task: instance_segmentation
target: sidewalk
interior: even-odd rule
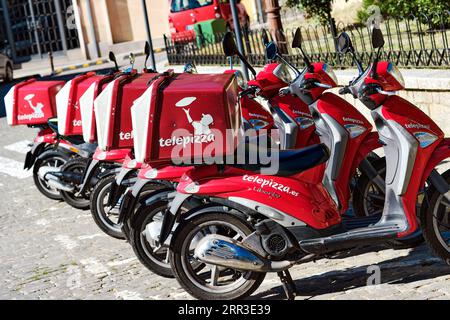
[[[54,65],[56,74],[70,74],[70,73],[83,71],[83,69],[90,69],[84,71],[94,71],[103,68],[109,68],[114,66],[114,64],[110,62],[108,57],[102,57],[98,59],[91,60],[79,59],[68,60],[67,56],[56,56],[54,59]],[[22,64],[20,69],[14,70],[14,79],[36,75],[46,76],[50,75],[52,71],[49,59],[43,58],[42,60],[38,59],[27,62]],[[124,66],[128,64],[129,58],[129,54],[123,54],[117,54],[116,56],[119,66]],[[157,48],[154,50],[155,56],[161,53],[165,52],[164,48]],[[136,57],[143,57],[145,52],[139,51],[134,53]]]

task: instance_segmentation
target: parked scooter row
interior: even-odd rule
[[[224,36],[224,52],[229,57],[239,56],[255,77],[246,83],[233,68],[220,75],[199,75],[190,66],[183,75],[169,71],[161,73],[146,69],[140,74],[132,67],[123,73],[116,68],[110,75],[85,74],[67,83],[53,84],[54,91],[45,90],[51,108],[57,109],[58,121],[30,123],[43,129],[26,161],[26,168],[31,168],[35,159],[36,182],[42,193],[53,199],[60,197],[73,206],[83,209],[90,207],[94,220],[103,231],[116,238],[128,240],[140,261],[153,272],[166,277],[175,277],[188,292],[198,299],[236,299],[246,297],[259,287],[267,272],[277,272],[290,299],[295,295],[295,287],[288,270],[294,265],[317,259],[340,257],[354,253],[354,248],[375,244],[388,244],[394,247],[414,246],[422,242],[421,225],[427,242],[436,254],[449,260],[449,172],[441,174],[434,168],[450,155],[450,142],[435,123],[416,107],[394,94],[405,87],[399,70],[391,62],[379,61],[384,42],[380,29],[373,29],[372,42],[378,52],[373,63],[364,69],[345,33],[339,37],[340,51],[352,54],[360,75],[348,85],[340,90],[340,94],[352,94],[370,109],[378,132],[372,132],[372,125],[354,106],[327,90],[338,86],[332,67],[324,63],[312,63],[302,49],[300,30],[295,35],[292,46],[301,50],[306,68],[300,71],[280,55],[275,44],[264,39],[268,59],[278,63],[268,63],[258,75],[237,49],[231,33]],[[27,117],[20,115],[21,89],[17,86],[5,98],[11,124],[24,124],[14,120]],[[266,158],[275,159],[279,169],[268,175]],[[376,149],[383,149],[386,159],[373,155]],[[267,103],[268,109],[260,103],[261,99]],[[353,213],[348,215],[351,200]]]

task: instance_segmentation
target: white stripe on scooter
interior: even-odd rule
[[[33,176],[31,171],[27,171],[23,169],[23,163],[10,159],[2,157],[0,157],[0,173],[3,173],[16,178],[23,179]]]
[[[26,154],[30,149],[29,144],[32,143],[28,140],[23,140],[18,142],[17,142],[10,145],[4,146],[5,149],[11,151],[17,152],[22,154]]]

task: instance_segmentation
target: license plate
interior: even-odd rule
[[[186,30],[191,31],[189,30],[194,30],[194,25],[188,25],[186,28]]]

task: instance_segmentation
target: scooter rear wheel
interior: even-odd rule
[[[161,200],[149,206],[140,206],[135,215],[135,220],[131,229],[130,227],[129,241],[136,255],[141,263],[148,269],[154,273],[163,277],[172,278],[174,277],[169,260],[169,248],[162,249],[160,253],[156,253],[152,250],[157,246],[146,238],[145,231],[149,223],[162,223],[163,215],[167,207],[168,202]]]
[[[90,207],[90,194],[88,190],[85,195],[77,195],[80,185],[74,185],[75,189],[75,192],[60,191],[64,201],[71,206],[76,209],[84,210],[88,210]],[[88,164],[88,160],[83,158],[75,158],[68,161],[61,169],[64,172],[70,172],[80,174],[82,175],[86,169]]]
[[[55,151],[46,151],[40,155],[40,159],[35,164],[33,170],[33,179],[36,186],[40,193],[41,193],[48,198],[54,200],[61,200],[63,199],[60,191],[49,186],[45,180],[40,178],[38,173],[40,168],[45,166],[49,166],[53,167],[58,168],[62,166],[69,160],[69,156],[64,153]]]
[[[208,234],[219,234],[234,238],[238,241],[251,234],[254,230],[252,226],[243,219],[231,214],[225,210],[217,208],[213,212],[200,214],[190,219],[182,221],[174,233],[171,245],[171,250],[170,259],[173,271],[177,279],[184,289],[193,296],[198,299],[205,300],[232,300],[245,298],[253,293],[260,285],[265,277],[266,273],[250,271],[240,271],[202,263],[203,268],[197,267],[200,262],[194,257],[193,252],[199,237]]]

